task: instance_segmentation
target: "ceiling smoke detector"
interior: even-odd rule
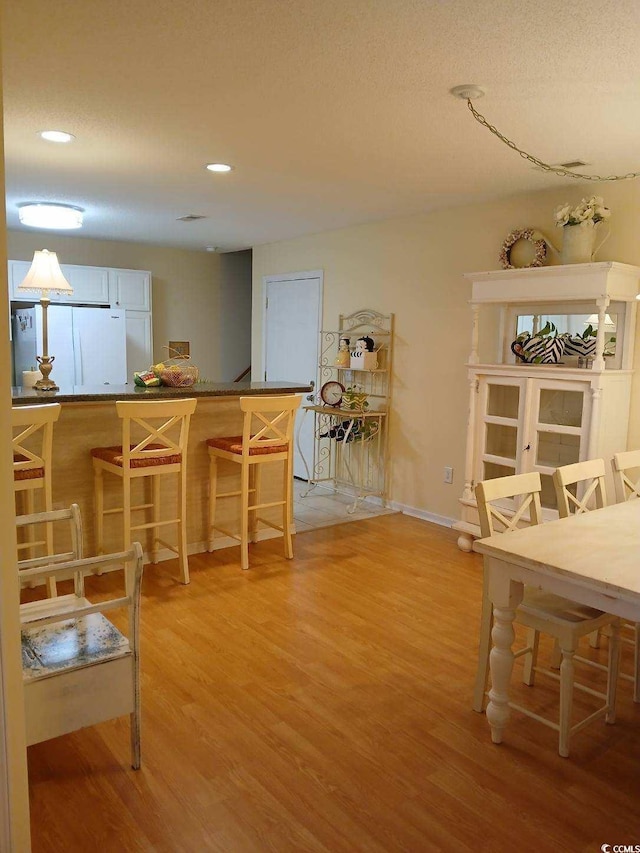
[[[191,222],[198,220],[206,219],[207,217],[203,215],[192,214],[188,214],[178,218],[176,221]]]

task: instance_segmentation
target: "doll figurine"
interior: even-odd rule
[[[357,340],[355,350],[351,355],[350,364],[351,369],[360,370],[373,370],[377,369],[377,355],[374,351],[375,344],[373,339],[368,336],[363,336]]]
[[[340,337],[339,348],[334,364],[338,367],[349,368],[351,355],[349,347],[350,339],[346,337]]]

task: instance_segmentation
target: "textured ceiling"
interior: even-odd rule
[[[50,200],[86,208],[84,236],[225,251],[372,220],[405,215],[551,186],[563,180],[535,170],[474,122],[465,105],[448,94],[453,85],[475,81],[488,92],[475,106],[508,136],[549,163],[583,159],[594,174],[640,172],[640,49],[640,3],[636,0],[581,0],[580,5],[542,0],[534,4],[502,0],[87,0],[5,0],[3,27],[5,142],[8,227],[18,229],[17,203]],[[42,142],[35,132],[51,128],[73,132],[77,142],[65,146]],[[212,175],[203,166],[214,160],[234,164],[233,173]],[[191,223],[175,221],[188,213],[207,217]]]

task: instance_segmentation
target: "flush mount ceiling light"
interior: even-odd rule
[[[625,180],[640,177],[640,172],[633,172],[622,175],[601,176],[597,175],[588,175],[572,171],[573,163],[556,166],[545,163],[517,146],[514,142],[502,134],[497,128],[490,124],[484,116],[478,113],[471,101],[483,97],[485,93],[481,87],[475,84],[464,84],[451,88],[450,93],[455,97],[466,101],[468,108],[477,122],[486,128],[505,144],[521,156],[543,171],[550,172],[562,177],[570,177],[582,180],[599,182]]]
[[[26,203],[19,206],[19,219],[22,224],[30,227],[47,229],[66,230],[81,228],[83,223],[83,209],[69,205],[46,203]]]
[[[75,139],[74,135],[63,131],[55,130],[46,130],[38,132],[38,134],[43,140],[59,143],[67,143],[71,142]]]
[[[222,163],[211,163],[206,165],[206,169],[213,172],[227,172],[232,171],[234,167],[230,165]]]

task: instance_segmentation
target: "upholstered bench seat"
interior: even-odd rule
[[[70,595],[54,599],[60,610],[69,601],[70,619],[42,626],[24,626],[21,633],[23,676],[25,680],[42,677],[64,669],[72,669],[129,653],[129,640],[101,613],[93,613],[73,618],[72,609],[90,606],[90,601]],[[47,612],[40,602],[36,602],[38,616],[46,616]],[[31,615],[28,607],[23,607],[23,616]]]

